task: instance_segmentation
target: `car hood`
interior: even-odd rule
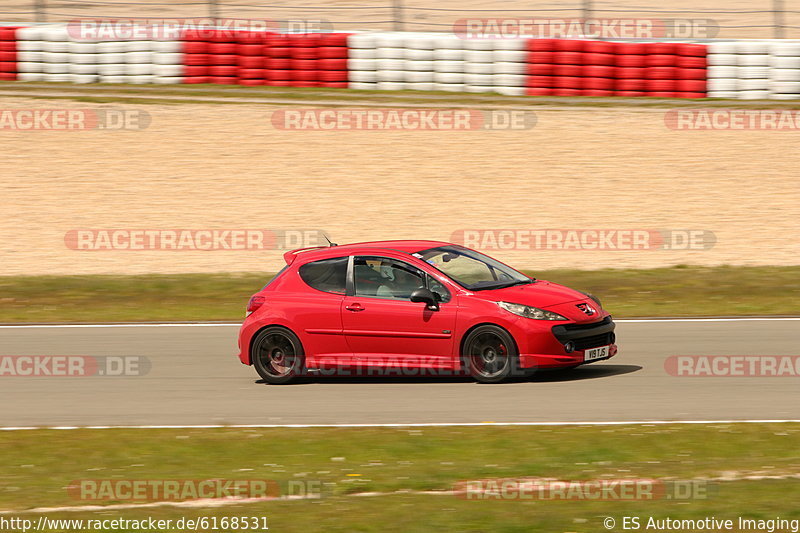
[[[604,314],[599,305],[581,292],[558,284],[542,280],[538,280],[534,283],[498,289],[475,291],[475,296],[492,301],[502,301],[526,305],[557,312],[569,319],[582,322],[596,320]],[[589,303],[596,312],[589,316],[576,305],[583,302]]]

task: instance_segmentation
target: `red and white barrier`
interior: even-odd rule
[[[0,26],[0,80],[88,83],[198,83],[389,90],[443,91],[541,96],[599,96],[693,98],[701,97],[800,99],[800,41],[714,41],[707,44],[666,42],[620,42],[567,39],[466,39],[447,34],[396,32],[283,34],[264,31],[188,30],[170,39],[159,39],[93,40],[74,35],[65,24],[26,27]]]

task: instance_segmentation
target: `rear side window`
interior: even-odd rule
[[[339,258],[327,259],[313,262],[302,265],[299,269],[299,275],[304,282],[313,288],[321,291],[338,294],[345,294],[347,273],[348,257],[341,257]]]

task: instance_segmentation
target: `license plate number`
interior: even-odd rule
[[[589,361],[608,357],[609,351],[610,346],[605,346],[589,349],[585,351],[584,358],[585,361]]]

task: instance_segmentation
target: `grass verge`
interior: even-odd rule
[[[271,278],[271,274],[246,273],[242,274],[185,274],[177,275],[0,277],[0,323],[51,322],[81,322],[242,320],[247,299]],[[670,268],[631,270],[602,270],[596,271],[560,270],[527,272],[533,276],[562,284],[597,295],[616,317],[657,316],[695,316],[800,315],[800,267],[699,267],[679,266]]]
[[[221,508],[174,509],[161,507],[109,512],[48,513],[49,517],[166,518],[209,516],[266,516],[271,528],[281,531],[564,531],[587,532],[601,530],[603,517],[642,516],[689,518],[738,516],[800,518],[800,510],[789,504],[798,493],[796,480],[777,478],[800,470],[797,450],[800,424],[719,424],[711,425],[647,425],[600,427],[514,427],[263,429],[119,430],[44,430],[0,433],[0,509],[17,513],[37,507],[92,505],[67,493],[66,487],[79,479],[175,480],[230,479],[270,479],[285,487],[289,480],[313,480],[325,487],[319,500],[277,501]],[[460,480],[535,476],[574,481],[607,478],[651,478],[684,480],[719,477],[725,474],[737,480],[715,482],[703,493],[687,499],[624,500],[610,501],[463,500],[452,495],[417,494],[413,491],[447,491]],[[775,479],[742,479],[746,474],[771,474]],[[369,491],[382,493],[375,496],[352,496]],[[131,502],[109,500],[101,505]]]

